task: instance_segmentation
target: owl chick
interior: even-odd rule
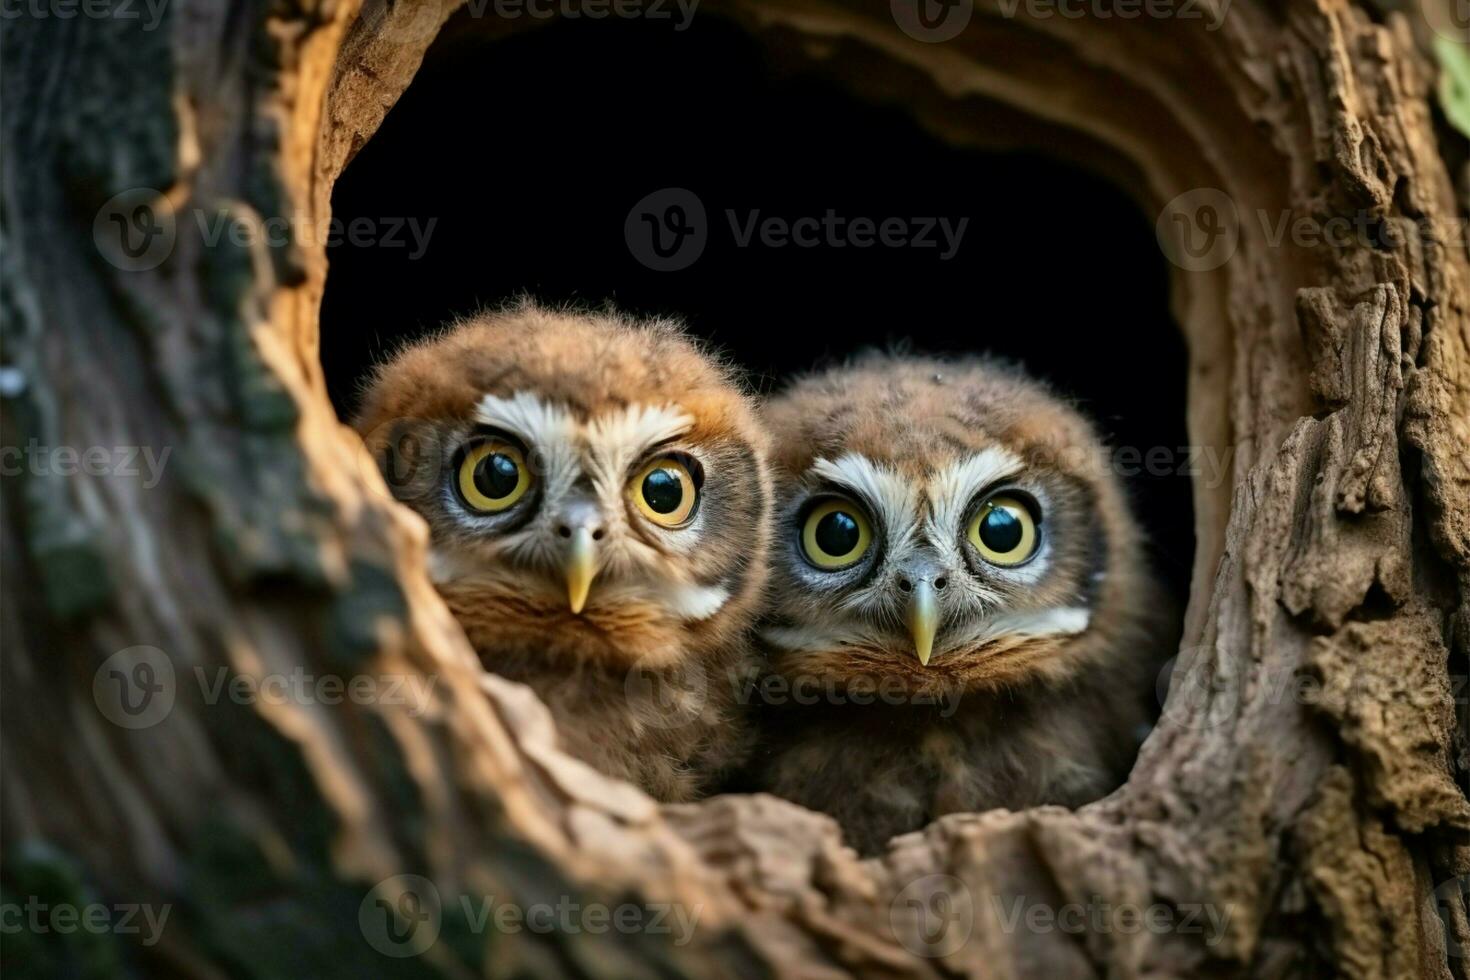
[[[762,689],[768,736],[755,767],[760,787],[837,817],[850,844],[866,854],[945,813],[1049,804],[1077,805],[1105,794],[1123,781],[1151,716],[1154,679],[1166,653],[1172,615],[1145,563],[1139,532],[1091,425],[1037,382],[997,363],[872,356],[853,366],[806,378],[766,406],[778,489],[771,606],[763,633],[774,674]]]
[[[531,686],[550,707],[564,748],[607,774],[630,780],[661,801],[697,798],[746,757],[754,738],[727,677],[753,656],[750,630],[766,576],[770,490],[767,442],[753,406],[728,368],[702,351],[670,321],[639,322],[617,315],[552,311],[527,303],[458,323],[442,335],[401,352],[376,373],[356,421],[396,497],[420,513],[430,526],[430,575],[487,669]]]

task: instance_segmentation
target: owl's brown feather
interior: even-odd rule
[[[803,379],[765,408],[774,439],[778,518],[768,635],[772,669],[791,685],[808,684],[824,696],[765,705],[759,786],[838,817],[850,843],[867,853],[945,813],[1048,804],[1078,805],[1106,794],[1124,779],[1151,716],[1156,676],[1166,656],[1174,618],[1145,561],[1140,530],[1090,423],[1045,387],[1010,368],[979,360],[959,362],[874,356],[847,367]],[[1018,462],[1012,482],[1044,497],[1045,563],[1013,571],[990,568],[973,553],[948,558],[942,622],[931,663],[922,665],[902,624],[883,603],[887,554],[847,585],[829,587],[798,551],[801,501],[821,491],[813,474],[817,462],[855,454],[914,490],[919,503],[905,548],[925,554],[931,522],[939,507],[919,491],[934,487],[941,473],[983,453]],[[1041,624],[1074,624],[1045,635],[1015,632],[986,637],[981,628],[1008,616],[1038,631]]]
[[[426,518],[431,530],[431,576],[488,669],[532,686],[552,708],[565,748],[609,774],[631,780],[662,800],[689,800],[707,791],[747,754],[753,737],[727,677],[745,668],[753,654],[750,632],[766,576],[770,494],[765,433],[735,374],[667,321],[635,321],[616,314],[555,311],[528,303],[460,322],[439,336],[401,351],[375,374],[356,421],[395,495]],[[474,513],[454,493],[457,453],[500,416],[521,420],[528,431],[507,433],[523,444],[533,488],[505,517]],[[704,478],[696,513],[687,529],[669,529],[645,520],[620,490],[646,460],[674,450],[694,457]],[[558,565],[568,544],[557,533],[555,509],[574,499],[597,510],[599,568],[581,611],[573,613]]]

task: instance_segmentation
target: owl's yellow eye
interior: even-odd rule
[[[1027,506],[1014,496],[996,495],[982,504],[971,521],[968,531],[968,539],[986,561],[1002,567],[1016,566],[1027,560],[1036,552],[1039,540],[1035,520]]]
[[[655,459],[642,469],[629,484],[628,492],[638,510],[651,521],[663,527],[678,527],[686,523],[691,517],[698,499],[698,486],[689,465],[676,457],[666,456]]]
[[[490,440],[472,446],[466,451],[458,469],[457,486],[461,497],[468,506],[479,512],[494,513],[505,511],[524,497],[531,484],[531,476],[520,450],[502,441]]]
[[[820,569],[834,571],[849,567],[861,559],[871,546],[872,536],[869,522],[859,507],[848,500],[834,499],[819,504],[806,516],[801,536],[802,549],[808,560]]]

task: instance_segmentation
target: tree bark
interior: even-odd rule
[[[5,480],[1,804],[5,901],[144,903],[173,910],[156,943],[52,931],[35,944],[6,936],[15,953],[159,975],[713,975],[1236,976],[1465,977],[1470,928],[1460,883],[1470,870],[1465,681],[1470,646],[1470,261],[1452,168],[1465,152],[1434,112],[1433,10],[1384,11],[1339,0],[1200,0],[1199,17],[1038,16],[982,1],[962,34],[936,44],[914,38],[883,5],[805,0],[707,0],[702,15],[736,18],[782,62],[828,73],[867,99],[904,105],[944,138],[964,144],[1039,143],[1109,172],[1160,218],[1161,247],[1176,263],[1174,305],[1191,350],[1189,424],[1194,444],[1232,454],[1228,480],[1196,486],[1197,556],[1188,626],[1161,720],[1123,789],[1087,807],[949,816],[867,861],[845,849],[831,820],[766,796],[730,796],[665,808],[557,753],[550,717],[527,689],[485,676],[424,574],[424,525],[390,500],[359,440],[333,416],[319,365],[316,317],[327,267],[319,234],[333,181],[406,86],[455,0],[424,4],[169,5],[152,31],[144,19],[22,16],[4,32],[3,317],[4,446],[40,447]],[[523,908],[556,901],[674,907],[698,920],[691,933],[486,928],[469,913],[485,895]],[[421,679],[428,702],[207,697],[215,679],[289,676]],[[66,475],[59,447],[170,452],[154,486],[116,462],[105,474]],[[1230,260],[1211,265],[1170,235],[1212,205],[1234,239]],[[1332,242],[1277,235],[1282,218],[1367,229]],[[293,242],[262,234],[280,217],[296,221]],[[369,922],[385,906],[402,912],[399,931]],[[476,23],[487,43],[508,26],[490,15]]]

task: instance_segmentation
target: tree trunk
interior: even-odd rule
[[[828,819],[770,797],[730,796],[665,808],[557,753],[549,715],[528,690],[480,673],[470,649],[425,577],[423,522],[391,502],[358,439],[332,414],[319,364],[316,316],[327,268],[320,233],[333,181],[405,87],[455,2],[344,3],[177,5],[98,17],[21,16],[4,33],[4,434],[3,881],[6,909],[136,903],[169,916],[157,933],[65,931],[51,912],[17,934],[5,917],[6,965],[195,976],[796,974],[1035,976],[1465,976],[1470,927],[1459,876],[1469,874],[1465,676],[1470,640],[1470,264],[1454,179],[1465,149],[1436,113],[1430,40],[1456,28],[1438,6],[1390,12],[1335,0],[1203,0],[1172,17],[1059,16],[988,0],[947,8],[969,26],[946,40],[904,6],[798,0],[707,0],[705,14],[738,20],[781,61],[825,71],[869,100],[900,103],[948,141],[1032,141],[1106,169],[1158,217],[1162,249],[1175,263],[1175,309],[1191,349],[1191,442],[1233,453],[1230,479],[1196,487],[1198,554],[1186,633],[1163,713],[1125,788],[1085,808],[950,816],[859,861]],[[365,678],[375,696],[246,696],[264,677]],[[488,896],[500,907],[560,906],[561,928],[476,919]],[[1351,229],[1334,241],[1298,234],[1281,220]],[[595,928],[595,902],[636,923]],[[487,43],[509,22],[476,21]],[[290,216],[294,241],[268,234]]]

